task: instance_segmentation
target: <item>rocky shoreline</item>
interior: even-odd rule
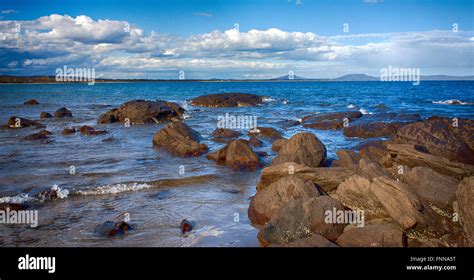
[[[161,101],[132,100],[99,116],[97,125],[117,123],[125,125],[168,123],[150,139],[156,149],[162,149],[177,157],[197,157],[201,156],[238,172],[261,172],[255,195],[250,200],[248,215],[254,226],[259,229],[258,239],[262,246],[305,247],[474,247],[474,120],[433,116],[425,119],[416,114],[391,114],[366,116],[357,111],[339,112],[302,116],[301,122],[292,124],[315,130],[337,130],[345,136],[369,139],[356,149],[337,151],[338,160],[328,161],[325,144],[312,132],[300,132],[285,140],[276,128],[258,127],[247,132],[248,139],[242,139],[243,134],[234,130],[218,128],[212,133],[213,141],[226,144],[221,149],[209,151],[199,132],[187,125],[184,117],[185,109],[173,102]],[[206,95],[190,100],[191,105],[213,108],[262,106],[263,97],[250,94],[229,93]],[[6,129],[36,128],[42,130],[24,138],[23,141],[41,141],[47,144],[50,132],[38,121],[12,116],[6,125]],[[327,211],[341,213],[363,213],[364,226],[359,226],[346,220],[328,222]],[[63,137],[78,132],[85,136],[107,135],[107,131],[88,126],[63,128]],[[41,112],[39,118],[73,118],[73,113],[63,106],[53,113]],[[261,148],[263,142],[271,144],[271,150],[279,154],[270,162],[266,150]],[[40,195],[52,201],[58,196],[52,192]],[[33,108],[40,102],[28,99],[24,104]],[[9,204],[0,206],[20,209],[28,206]],[[129,225],[117,224],[119,229],[129,229]]]

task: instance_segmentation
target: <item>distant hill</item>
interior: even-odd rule
[[[377,77],[369,76],[365,74],[348,74],[350,75],[345,75],[338,78],[330,79],[332,81],[379,81],[379,78]]]

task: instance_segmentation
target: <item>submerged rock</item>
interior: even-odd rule
[[[185,219],[181,221],[180,225],[180,229],[182,234],[185,235],[191,231],[192,231],[194,227],[194,223],[191,222]]]
[[[278,130],[275,129],[270,127],[258,127],[256,128],[251,130],[246,134],[249,136],[258,138],[262,138],[272,140],[280,139],[283,138]]]
[[[78,131],[74,128],[64,128],[62,132],[63,135],[70,135],[75,133]]]
[[[29,127],[33,126],[37,128],[44,128],[45,126],[40,123],[39,122],[24,118],[13,116],[11,117],[10,117],[7,124],[9,128],[20,128]]]
[[[111,237],[124,234],[126,232],[132,229],[132,227],[127,223],[123,221],[121,222],[107,221],[102,224],[98,225],[95,230],[96,233],[102,236]]]
[[[46,130],[41,130],[40,132],[29,135],[24,138],[26,140],[43,140],[48,139],[48,135],[51,135],[52,133]]]
[[[277,164],[285,162],[294,162],[306,165],[310,167],[318,167],[325,161],[326,157],[326,148],[322,143],[315,135],[310,133],[303,132],[292,136],[289,140],[282,144],[281,148],[279,150],[279,155],[273,160],[272,164]]]
[[[40,118],[42,119],[51,118],[53,117],[50,113],[46,112],[41,112],[40,114]]]
[[[127,119],[132,124],[137,124],[158,123],[173,120],[182,120],[185,110],[176,103],[159,100],[154,101],[138,100],[132,100],[123,104],[118,108],[113,109],[101,115],[97,122],[98,124],[117,123],[126,123]]]
[[[83,126],[79,128],[79,130],[82,135],[89,136],[93,136],[107,134],[107,131],[103,130],[94,130],[96,129],[90,126]]]
[[[184,123],[179,121],[175,121],[177,122],[172,122],[155,134],[153,140],[153,145],[156,147],[165,149],[172,154],[182,157],[187,157],[200,156],[208,151],[208,147],[204,144],[200,144],[201,137],[199,133],[194,130]]]
[[[220,150],[214,152],[207,155],[207,158],[215,161],[219,164],[223,164],[237,171],[254,171],[262,166],[260,162],[259,158],[255,152],[248,146],[248,141],[240,139],[238,139],[231,142]]]
[[[240,132],[229,129],[223,128],[218,128],[212,132],[213,140],[217,142],[222,142],[226,143],[229,142],[242,135]]]
[[[40,104],[37,100],[33,99],[27,101],[25,101],[24,104],[25,105],[31,106]]]
[[[72,117],[72,112],[66,108],[65,107],[61,107],[63,108],[59,108],[54,114],[54,117],[57,118]]]
[[[191,104],[194,106],[213,107],[249,107],[259,105],[263,103],[263,97],[254,94],[240,93],[220,93],[218,94],[211,94],[197,97],[191,100]]]

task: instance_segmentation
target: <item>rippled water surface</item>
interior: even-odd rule
[[[474,82],[422,82],[418,87],[407,83],[357,82],[247,82],[224,83],[216,82],[123,83],[87,85],[83,84],[56,85],[50,84],[18,85],[0,85],[0,123],[5,124],[10,116],[17,116],[38,120],[40,111],[53,112],[63,105],[73,112],[74,117],[69,119],[49,119],[41,121],[52,134],[49,143],[22,140],[23,136],[33,133],[36,129],[0,129],[0,201],[25,200],[55,185],[69,192],[68,198],[35,205],[39,212],[39,226],[33,229],[26,226],[0,225],[0,246],[253,246],[257,246],[256,231],[249,223],[247,213],[249,199],[255,192],[258,172],[243,173],[231,171],[203,157],[179,159],[152,147],[152,136],[165,125],[136,125],[128,127],[119,124],[95,125],[99,115],[131,99],[164,100],[177,102],[187,110],[186,123],[201,134],[212,151],[224,145],[211,141],[210,135],[217,125],[217,117],[225,114],[258,116],[258,126],[271,126],[279,130],[286,138],[305,129],[300,126],[286,127],[281,124],[286,120],[297,120],[312,113],[357,110],[368,115],[387,112],[418,113],[425,117],[436,115],[451,117],[462,117],[474,119],[474,105],[448,105],[450,99],[474,103]],[[200,95],[220,92],[245,92],[268,96],[264,105],[252,108],[204,108],[187,105],[186,100]],[[124,213],[129,213],[134,230],[119,238],[106,238],[95,235],[94,229],[100,223],[120,217]],[[337,150],[357,145],[360,140],[344,138],[341,131],[323,131],[309,130],[318,136],[328,149],[328,157],[334,159]],[[109,131],[106,135],[87,137],[77,134],[69,136],[60,135],[64,127],[90,125]],[[178,224],[185,218],[196,222],[196,230],[187,237],[181,237]],[[261,149],[271,154],[265,161],[270,162],[274,154],[270,149],[270,143],[265,143]],[[28,107],[22,103],[30,99],[37,99],[41,105]],[[70,174],[70,166],[75,166],[76,174]],[[184,174],[180,173],[180,166],[184,166]]]

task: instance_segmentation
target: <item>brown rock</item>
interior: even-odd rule
[[[396,134],[398,129],[407,124],[402,122],[395,123],[379,122],[374,123],[366,123],[353,125],[344,128],[343,133],[346,137],[372,138],[373,137],[388,137]]]
[[[261,164],[259,158],[255,153],[248,145],[248,141],[240,139],[231,142],[222,149],[207,155],[207,158],[215,161],[219,164],[223,164],[235,170],[242,171],[253,171],[261,167]]]
[[[251,200],[248,212],[249,219],[255,224],[262,225],[269,221],[271,218],[275,217],[284,206],[294,199],[316,197],[320,195],[315,185],[310,181],[304,180],[294,176],[290,177],[284,177],[258,192]]]
[[[250,146],[257,147],[261,147],[263,145],[262,141],[261,141],[255,137],[251,137],[248,141],[248,145]]]
[[[33,99],[27,101],[25,101],[24,104],[25,105],[31,106],[36,105],[40,104],[39,103],[37,100]]]
[[[458,118],[457,121],[449,118],[433,117],[425,121],[413,123],[400,128],[393,140],[395,143],[410,144],[422,146],[429,153],[433,155],[444,157],[452,161],[470,164],[474,164],[474,121],[472,120]]]
[[[99,124],[114,123],[118,122],[121,123],[126,123],[127,119],[132,124],[137,124],[158,123],[173,120],[183,120],[183,114],[185,110],[175,103],[158,100],[154,101],[136,100],[132,100],[123,104],[118,108],[113,109],[101,115],[98,121]]]
[[[270,244],[269,248],[270,247],[293,247],[297,248],[326,247],[338,247],[337,245],[318,234],[314,234],[309,237],[304,238],[284,244]]]
[[[285,143],[284,143],[279,151],[279,155],[274,159],[272,164],[277,164],[285,162],[294,162],[306,165],[310,167],[318,167],[325,161],[326,157],[326,148],[321,142],[315,135],[310,133],[303,132],[297,134],[293,136]]]
[[[421,166],[418,166],[408,171],[400,177],[417,196],[444,210],[452,212],[452,205],[456,198],[456,191],[459,183],[458,179],[445,175],[439,173],[429,168]]]
[[[64,128],[62,132],[63,135],[69,135],[73,134],[77,132],[76,129],[72,128]]]
[[[229,142],[234,139],[239,137],[241,134],[240,132],[229,129],[221,128],[217,128],[219,129],[214,130],[212,134],[211,135],[213,136],[213,140],[217,142],[225,142],[225,143]]]
[[[276,152],[278,152],[281,148],[288,140],[283,138],[282,139],[278,139],[273,142],[272,145],[271,149]]]
[[[363,227],[359,227],[352,225],[348,225],[344,231],[339,237],[336,242],[341,247],[407,247],[407,237],[401,229],[396,225],[386,222],[379,222],[372,224],[367,224]]]
[[[383,167],[385,168],[389,168],[393,166],[393,159],[389,152],[386,148],[379,148],[374,146],[370,146],[361,150],[360,150],[359,154],[361,157],[377,163]]]
[[[340,129],[344,127],[345,119],[349,122],[355,119],[362,117],[362,113],[358,111],[351,111],[347,112],[328,113],[308,116],[302,118],[302,125],[306,127],[323,130],[329,130],[329,129],[333,130]]]
[[[41,130],[40,132],[29,135],[24,138],[26,140],[43,140],[48,139],[48,135],[51,135],[52,133],[46,130]]]
[[[72,117],[72,112],[67,109],[68,108],[63,107],[61,108],[60,108],[54,113],[54,117],[57,118]]]
[[[459,185],[456,193],[457,197],[459,212],[459,216],[463,231],[469,246],[474,248],[474,176],[465,178]]]
[[[249,107],[258,105],[263,103],[263,97],[254,94],[238,93],[221,93],[219,94],[214,94],[206,95],[195,98],[190,101],[193,106],[214,107]]]
[[[359,160],[361,159],[360,155],[356,152],[352,150],[339,150],[338,152],[337,150],[338,162],[339,166],[349,169],[354,170],[354,171],[358,169],[359,165]]]
[[[82,135],[91,136],[106,134],[107,134],[107,131],[103,130],[94,130],[96,129],[90,126],[83,126],[79,128],[79,130]]]
[[[43,119],[50,118],[54,117],[49,113],[45,112],[41,112],[40,114],[40,118]]]
[[[272,140],[281,139],[282,137],[280,133],[276,129],[269,127],[257,127],[256,129],[250,130],[247,134],[248,136],[260,138],[266,138]]]
[[[9,128],[21,128],[33,126],[37,128],[44,128],[44,125],[36,121],[31,120],[24,118],[12,116],[13,117],[10,117],[7,124]]]
[[[286,244],[304,238],[309,237],[314,234],[318,234],[332,241],[336,240],[344,230],[345,224],[326,223],[325,219],[326,215],[326,211],[340,210],[344,210],[343,206],[336,200],[328,196],[319,196],[319,197],[299,199],[290,201],[279,213],[276,217],[272,218],[261,230],[258,235],[258,239],[263,246],[267,246],[271,244]]]
[[[262,170],[260,179],[257,187],[257,191],[260,191],[281,178],[289,176],[296,176],[306,180],[310,180],[326,192],[330,192],[336,189],[340,183],[341,183],[347,178],[353,175],[354,171],[339,167],[329,167],[311,168],[305,165],[292,162],[286,162],[280,164],[269,166]]]
[[[172,154],[183,157],[200,156],[208,151],[208,147],[204,144],[200,144],[201,137],[198,132],[197,132],[182,122],[176,121],[177,122],[172,122],[155,134],[153,140],[153,145],[159,148],[164,148]]]

